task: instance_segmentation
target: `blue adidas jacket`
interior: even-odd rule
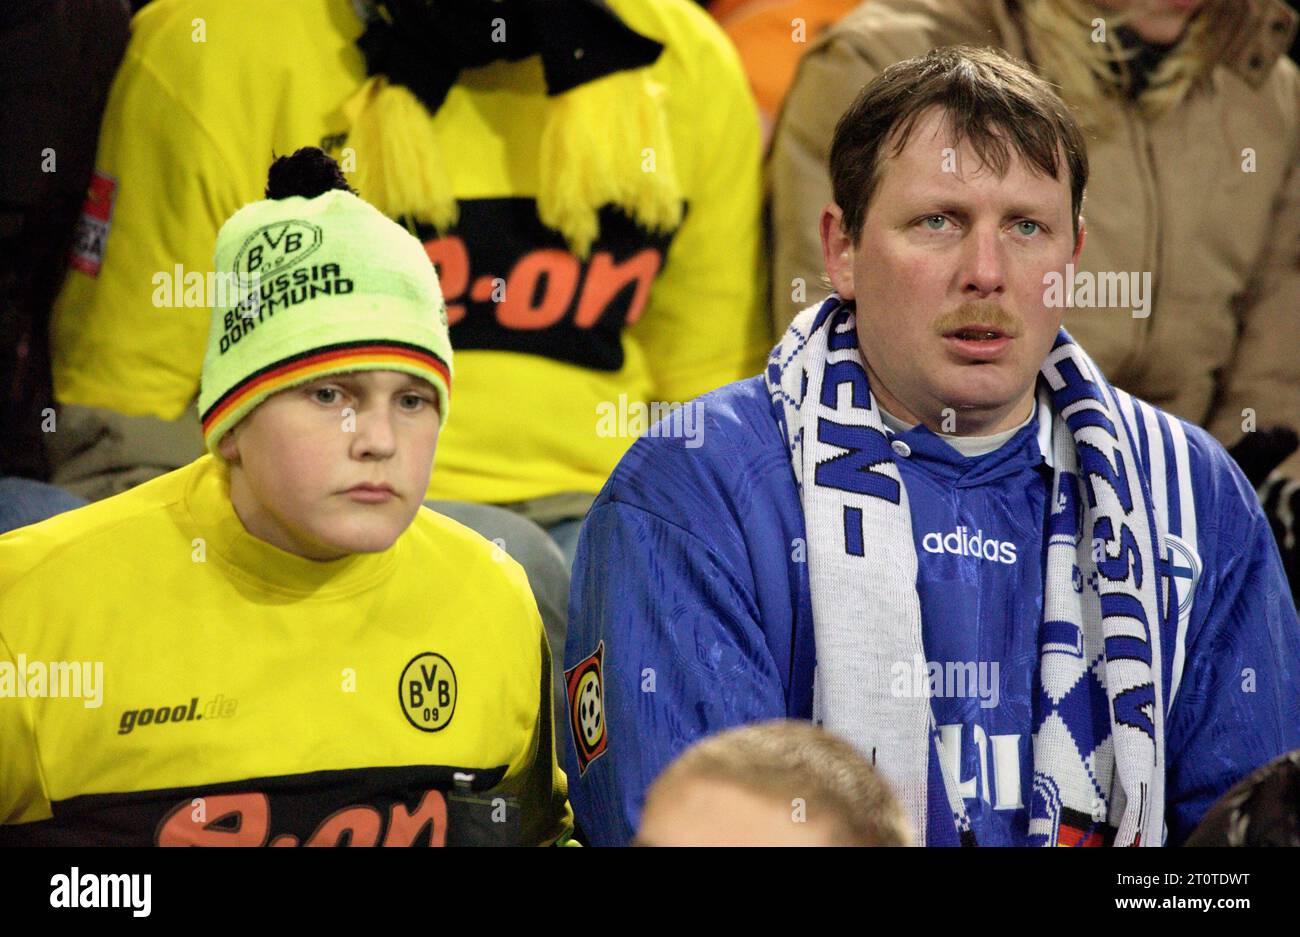
[[[632,446],[595,502],[584,524],[573,572],[565,662],[571,710],[563,750],[577,822],[595,845],[625,844],[636,829],[645,790],[660,770],[690,743],[722,729],[767,718],[810,718],[815,654],[802,510],[785,446],[761,376],[723,387],[699,399],[703,433],[692,441],[649,433]],[[1169,551],[1158,565],[1168,613],[1160,628],[1165,686],[1168,844],[1181,843],[1219,795],[1254,768],[1300,745],[1300,629],[1272,536],[1254,492],[1226,452],[1203,431],[1120,393],[1157,506],[1169,518]],[[949,758],[980,844],[1023,844],[1026,840],[1044,553],[1042,534],[1051,475],[1037,419],[995,452],[967,460],[922,425],[894,437],[896,461],[908,491],[916,543],[924,644],[930,663],[975,665],[972,690],[933,700],[944,749],[931,752],[927,845],[956,845],[957,837],[940,780],[937,758]],[[1093,686],[1100,721],[1106,718],[1105,694]]]

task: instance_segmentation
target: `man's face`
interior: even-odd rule
[[[734,784],[707,778],[689,777],[653,788],[644,808],[636,844],[648,846],[826,846],[834,844],[832,822],[823,818],[805,818],[792,802],[756,793]]]
[[[231,500],[249,533],[286,551],[315,560],[330,560],[354,553],[386,550],[411,523],[426,494],[440,422],[437,393],[429,383],[397,371],[368,371],[325,376],[310,383],[283,390],[262,403],[220,440],[219,449],[231,466]]]
[[[1140,37],[1148,42],[1163,44],[1173,43],[1179,38],[1191,17],[1205,4],[1205,0],[1095,0],[1096,4],[1104,9],[1120,12],[1131,11],[1133,18],[1128,23]]]
[[[981,163],[967,141],[954,147],[939,108],[921,114],[904,149],[895,157],[889,144],[882,148],[881,173],[856,248],[840,225],[841,211],[833,203],[823,212],[821,229],[827,272],[841,297],[856,300],[858,334],[873,391],[885,408],[902,419],[923,422],[932,429],[964,435],[988,435],[1014,426],[1028,418],[1036,376],[1061,324],[1065,310],[1045,306],[1045,273],[1062,271],[1083,246],[1082,225],[1077,246],[1073,234],[1068,170],[1061,168],[1059,181],[1041,174],[1011,148],[1008,170],[1003,178]]]

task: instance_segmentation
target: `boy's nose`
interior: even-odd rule
[[[396,436],[392,415],[386,412],[359,413],[356,418],[356,437],[353,442],[353,455],[358,458],[388,458],[396,451]]]

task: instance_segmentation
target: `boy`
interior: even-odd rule
[[[223,226],[216,247],[217,291],[200,398],[207,456],[131,491],[0,539],[0,843],[211,845],[554,843],[568,839],[572,818],[552,746],[549,649],[523,571],[476,534],[422,507],[439,429],[448,414],[451,354],[440,287],[419,242],[350,192],[333,162],[317,150],[303,150],[273,165],[266,200],[243,207]]]

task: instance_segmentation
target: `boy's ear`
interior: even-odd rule
[[[218,443],[218,452],[227,463],[234,464],[238,464],[239,460],[239,453],[236,438],[239,426],[237,425],[226,432]]]

